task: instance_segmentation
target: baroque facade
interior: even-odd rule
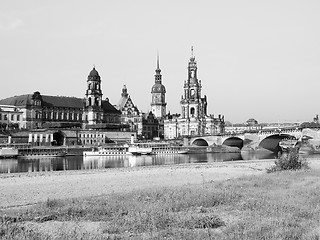
[[[181,114],[179,117],[170,115],[168,117],[164,122],[164,135],[166,139],[172,139],[184,136],[209,135],[220,134],[224,132],[224,116],[220,115],[216,117],[207,114],[207,96],[202,97],[201,94],[202,87],[201,80],[198,79],[197,72],[197,63],[193,54],[193,47],[191,51],[191,56],[189,60],[188,67],[188,77],[185,81],[183,87],[183,94],[181,97],[180,105],[181,107]]]
[[[43,95],[37,91],[32,94],[27,94],[8,98],[0,100],[0,105],[13,106],[19,109],[22,113],[21,119],[19,123],[21,128],[28,129],[51,128],[71,128],[94,129],[121,129],[122,126],[120,120],[121,113],[109,102],[107,97],[104,101],[102,98],[101,81],[99,74],[94,67],[89,74],[87,81],[87,87],[85,97],[81,98],[57,96],[51,96]]]
[[[116,107],[120,112],[121,110],[121,123],[128,126],[130,130],[130,131],[134,131],[138,133],[139,134],[141,134],[142,130],[141,126],[142,122],[142,117],[137,107],[133,102],[128,92],[126,85],[124,85],[122,90],[121,97]]]

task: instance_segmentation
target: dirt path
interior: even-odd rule
[[[231,178],[235,178],[248,175],[265,173],[265,169],[274,164],[274,160],[258,160],[253,161],[219,162],[213,163],[174,165],[128,168],[94,170],[76,171],[54,172],[24,173],[4,174],[0,175],[0,209],[4,209],[12,207],[28,205],[49,199],[63,199],[95,196],[114,193],[115,192],[126,192],[150,188],[159,187],[180,186],[188,184],[200,184],[204,182],[225,180]],[[317,161],[316,165],[320,168],[320,164]]]

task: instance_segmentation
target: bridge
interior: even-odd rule
[[[310,129],[290,128],[282,128],[284,129],[266,130],[262,130],[255,132],[249,132],[237,134],[214,135],[194,136],[189,139],[189,145],[201,146],[224,145],[233,147],[237,147],[241,149],[244,147],[248,147],[254,149],[261,147],[271,151],[276,152],[280,151],[279,142],[285,138],[300,139],[304,136],[308,136],[310,138],[320,138],[320,132],[315,130]]]

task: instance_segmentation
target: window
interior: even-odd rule
[[[0,120],[2,120],[2,114],[0,114]]]
[[[4,114],[4,120],[8,120],[7,115],[8,114]]]
[[[11,121],[14,121],[14,115],[12,113],[11,117]]]

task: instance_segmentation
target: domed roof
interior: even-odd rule
[[[94,77],[100,76],[99,75],[99,74],[95,68],[95,66],[91,71],[89,75],[89,76]]]
[[[152,88],[151,92],[154,93],[162,93],[164,92],[165,94],[166,90],[165,86],[159,83],[155,83],[152,87]]]

